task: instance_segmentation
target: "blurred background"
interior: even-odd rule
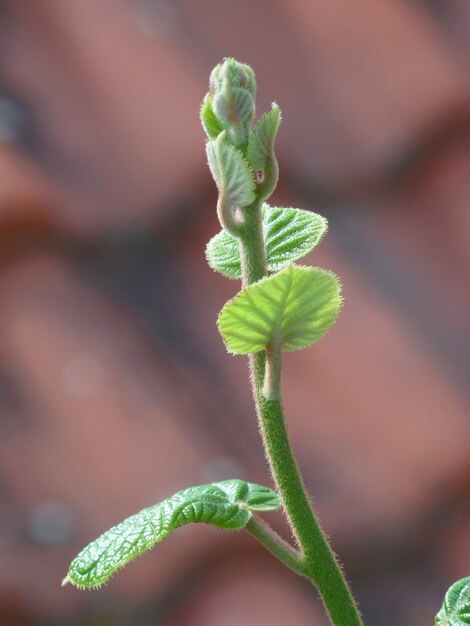
[[[247,381],[246,359],[226,356],[214,322],[221,307],[239,286],[212,273],[204,262],[205,241],[219,230],[215,215],[216,192],[206,164],[198,112],[212,67],[226,55],[252,65],[257,72],[259,113],[276,100],[284,113],[277,146],[282,178],[271,204],[316,210],[329,218],[330,233],[306,262],[336,271],[344,283],[345,309],[331,333],[314,348],[285,357],[285,401],[293,443],[318,512],[344,564],[367,623],[372,626],[430,625],[448,584],[470,572],[470,300],[468,282],[470,266],[470,5],[467,0],[257,0],[0,0],[0,626],[326,626],[316,595],[309,585],[283,569],[248,536],[197,526],[184,528],[121,572],[99,593],[59,587],[71,558],[89,541],[122,518],[189,485],[236,476],[269,484]],[[268,514],[271,523],[288,536],[279,514]]]

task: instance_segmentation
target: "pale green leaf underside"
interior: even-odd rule
[[[340,285],[334,274],[323,269],[290,265],[286,269],[270,277],[265,278],[243,290],[223,307],[218,319],[218,328],[225,342],[228,351],[235,354],[244,354],[255,353],[273,345],[287,351],[305,348],[321,338],[328,330],[337,318],[341,304]]]
[[[224,130],[215,140],[209,140],[206,144],[206,151],[208,159],[208,164],[218,189],[220,198],[225,206],[232,207],[245,207],[251,204],[255,198],[255,180],[253,174],[243,156],[241,152],[226,142]]]
[[[309,253],[321,240],[327,229],[327,220],[320,215],[299,209],[290,208],[270,207],[264,203],[263,208],[263,230],[266,249],[266,256],[267,268],[269,272],[276,272],[291,262],[299,259]],[[206,248],[206,256],[209,266],[214,270],[231,279],[241,279],[240,253],[237,240],[223,229],[209,241]]]
[[[142,510],[104,533],[97,539],[84,548],[72,562],[63,584],[70,582],[80,588],[97,588],[107,581],[117,571],[130,561],[162,540],[171,532],[180,526],[193,522],[202,522],[224,529],[243,529],[250,519],[253,511],[266,511],[280,509],[280,501],[275,492],[263,486],[233,479],[211,484],[192,487],[179,492],[162,502]]]
[[[470,577],[466,577],[453,584],[446,593],[443,604],[435,619],[435,626],[466,626],[470,625]]]
[[[212,108],[212,106],[210,94],[207,94],[201,106],[200,113],[200,118],[204,129],[207,135],[212,139],[214,139],[222,132],[223,128],[216,116]]]

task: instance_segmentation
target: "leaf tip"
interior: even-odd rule
[[[72,582],[68,574],[64,577],[64,578],[61,583],[61,587],[63,587]]]
[[[279,117],[279,119],[282,119],[282,114],[281,110],[279,106],[276,102],[272,102],[271,105],[271,110],[272,110],[276,111]]]

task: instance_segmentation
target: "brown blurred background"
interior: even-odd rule
[[[69,561],[84,544],[124,517],[188,485],[236,476],[269,484],[251,402],[244,358],[227,358],[214,324],[218,311],[239,286],[211,273],[204,260],[205,241],[216,232],[215,190],[206,165],[198,113],[211,68],[226,55],[251,64],[257,71],[260,113],[275,99],[284,111],[278,150],[282,178],[272,204],[313,209],[329,217],[330,233],[308,261],[336,271],[344,281],[345,306],[339,322],[318,347],[285,358],[285,398],[294,446],[318,512],[343,560],[368,626],[430,626],[448,583],[470,572],[470,300],[468,282],[470,266],[470,6],[467,0],[257,0],[1,0],[0,13],[0,626],[325,626],[325,619],[311,587],[284,570],[249,537],[198,526],[184,528],[119,574],[99,593],[59,587]],[[269,518],[285,534],[279,514]]]

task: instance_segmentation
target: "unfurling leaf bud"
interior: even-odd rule
[[[243,209],[260,212],[262,204],[274,191],[278,178],[278,166],[274,150],[275,141],[282,115],[276,104],[254,123],[255,111],[256,82],[254,72],[248,65],[240,63],[232,58],[226,58],[223,62],[215,67],[210,76],[210,89],[205,97],[200,110],[200,118],[208,139],[206,146],[209,165],[219,190],[218,209],[219,219],[225,231],[238,239],[244,223]]]
[[[267,199],[273,192],[276,187],[278,180],[278,166],[274,150],[274,146],[277,133],[281,120],[281,114],[278,106],[273,102],[271,110],[262,115],[258,120],[251,133],[246,153],[246,158],[256,174],[257,180],[257,196],[260,201]]]
[[[210,79],[210,90],[203,118],[201,110],[201,118],[207,133],[207,112],[209,105],[211,111],[227,134],[229,140],[235,147],[246,146],[255,112],[256,83],[254,74],[250,67],[231,58],[227,58],[212,71]]]
[[[232,145],[226,141],[225,130],[215,140],[211,140],[206,143],[206,150],[209,167],[217,186],[219,193],[217,208],[219,220],[223,228],[236,238],[240,225],[234,212],[237,208],[251,205],[255,199],[255,181],[253,173],[241,152]]]
[[[247,89],[254,99],[256,95],[256,84],[254,72],[248,65],[241,63],[232,58],[226,58],[222,63],[217,65],[211,73],[209,81],[211,94],[223,88],[225,80],[231,87]]]

